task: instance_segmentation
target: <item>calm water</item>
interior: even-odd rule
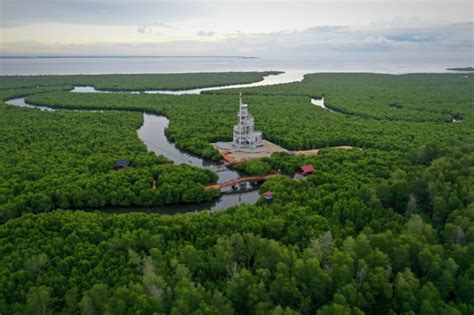
[[[445,72],[445,65],[420,64],[418,59],[417,64],[391,63],[375,63],[327,62],[323,63],[318,60],[285,60],[256,58],[252,59],[234,58],[148,58],[138,57],[116,58],[12,58],[0,57],[0,74],[7,75],[69,74],[101,74],[124,73],[169,73],[202,72],[243,71],[262,71],[266,70],[297,71],[303,71],[307,73],[316,72],[367,72],[390,73],[425,72]]]
[[[261,86],[279,84],[302,81],[306,72],[302,70],[293,70],[275,75],[269,75],[264,77],[262,81],[251,83],[222,86],[193,89],[172,91],[166,90],[149,90],[143,91],[143,93],[150,94],[163,94],[174,95],[195,94],[199,94],[204,91],[218,90],[222,89],[235,88],[244,88]],[[139,91],[116,91],[98,90],[91,86],[76,86],[70,91],[76,93],[128,93],[135,94],[142,93]]]
[[[226,209],[232,206],[243,204],[255,204],[260,197],[257,190],[241,194],[223,195],[218,201],[196,204],[190,204],[170,205],[146,208],[142,207],[133,208],[133,207],[126,208],[120,207],[115,207],[101,208],[101,212],[117,214],[135,212],[155,213],[166,214],[176,214],[189,213],[203,211],[217,211]]]
[[[17,99],[12,99],[5,102],[6,104],[15,106],[28,108],[39,109],[43,111],[57,111],[53,108],[41,106],[30,105],[25,102],[25,98],[15,98]]]
[[[312,99],[310,100],[311,104],[312,104],[319,107],[324,109],[330,112],[332,112],[334,111],[326,107],[325,103],[324,102],[324,97],[320,99]]]
[[[165,129],[168,127],[169,121],[167,117],[144,113],[144,123],[137,131],[139,137],[149,150],[159,155],[161,154],[178,164],[189,164],[194,166],[207,168],[215,171],[219,164],[204,160],[198,157],[191,155],[176,148],[176,146],[168,140],[165,134]],[[219,177],[218,182],[223,182],[241,177],[239,173],[231,169],[225,168],[225,171],[216,172]]]

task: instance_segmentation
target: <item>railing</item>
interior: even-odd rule
[[[204,185],[205,190],[206,189],[217,189],[219,190],[223,188],[233,186],[244,182],[253,183],[261,182],[273,177],[278,176],[278,174],[268,174],[270,175],[258,176],[253,176],[243,177],[231,180],[221,183],[212,184]]]

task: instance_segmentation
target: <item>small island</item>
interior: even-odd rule
[[[456,67],[454,68],[446,68],[446,70],[455,71],[465,71],[474,72],[474,67]]]

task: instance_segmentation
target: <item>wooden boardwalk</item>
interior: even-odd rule
[[[235,179],[221,183],[210,184],[204,185],[205,190],[206,189],[212,189],[219,190],[223,188],[228,187],[242,183],[246,182],[253,183],[261,182],[266,180],[270,178],[278,176],[278,174],[268,174],[270,175],[258,176],[253,176],[243,177]]]

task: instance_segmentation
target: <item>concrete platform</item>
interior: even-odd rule
[[[230,163],[241,163],[249,160],[258,158],[269,157],[275,152],[287,152],[289,151],[277,145],[266,140],[263,140],[263,145],[255,148],[247,148],[238,150],[232,146],[232,142],[223,142],[213,143],[212,146],[219,151],[225,160]]]

